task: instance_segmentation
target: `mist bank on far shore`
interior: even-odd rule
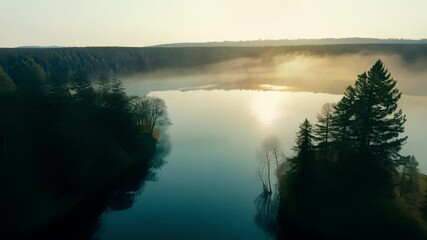
[[[426,76],[424,69],[427,62],[427,44],[345,44],[341,45],[282,46],[276,47],[207,47],[163,48],[159,47],[133,48],[108,47],[70,48],[20,49],[0,49],[0,86],[36,86],[42,83],[66,80],[69,75],[76,71],[83,70],[93,78],[106,74],[124,79],[140,77],[147,79],[161,78],[163,82],[153,84],[152,89],[167,88],[177,89],[182,88],[186,89],[215,84],[220,89],[234,89],[238,88],[253,89],[259,89],[258,85],[270,85],[287,86],[297,90],[341,93],[355,78],[359,74],[379,58],[383,60],[394,76],[399,82],[399,86],[405,94],[418,95],[425,95],[426,84],[424,80]],[[173,82],[165,83],[165,79],[173,79]],[[185,83],[179,81],[182,77],[186,78]]]
[[[229,90],[234,89],[268,90],[285,91],[304,91],[340,94],[351,84],[356,80],[357,76],[378,59],[382,59],[392,76],[397,82],[397,86],[405,95],[427,96],[427,58],[422,58],[409,62],[400,55],[394,54],[379,54],[368,52],[334,55],[317,55],[306,53],[291,53],[274,56],[252,57],[240,58],[213,64],[189,68],[167,68],[140,74],[126,75],[122,77],[126,84],[132,86],[132,82],[139,81],[145,81],[146,91],[170,90],[217,89]]]

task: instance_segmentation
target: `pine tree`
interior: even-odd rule
[[[346,173],[352,186],[368,194],[374,194],[382,197],[391,198],[394,194],[394,186],[392,172],[396,170],[401,158],[399,152],[407,137],[398,137],[404,130],[405,116],[398,107],[397,103],[401,96],[400,92],[396,87],[396,82],[390,75],[380,59],[378,60],[369,71],[359,74],[354,86],[348,87],[342,99],[335,107],[335,114],[333,118],[333,135],[338,153],[338,159],[347,165]]]
[[[293,149],[297,152],[297,156],[288,159],[290,170],[286,174],[286,178],[287,200],[291,205],[296,204],[303,206],[307,210],[311,208],[316,195],[316,182],[315,178],[316,170],[314,152],[315,148],[314,144],[315,138],[313,134],[313,126],[306,118],[299,126],[299,130],[297,133],[296,144]]]
[[[354,87],[347,88],[345,95],[335,108],[336,114],[334,121],[336,135],[340,135],[337,139],[342,144],[352,147],[356,154],[361,158],[367,160],[371,160],[382,166],[393,169],[400,158],[399,152],[402,145],[406,142],[406,137],[399,138],[399,134],[403,132],[406,118],[398,108],[397,103],[401,96],[401,92],[395,87],[396,83],[385,68],[381,60],[378,60],[368,72],[361,73],[358,77]]]
[[[306,119],[300,124],[298,133],[297,134],[296,145],[294,148],[295,151],[297,151],[297,156],[291,160],[291,164],[292,170],[290,171],[304,171],[308,169],[314,159],[314,142],[315,138],[313,134],[313,128],[311,123]]]
[[[335,149],[337,152],[337,156],[339,160],[343,160],[347,156],[353,154],[352,139],[352,135],[350,127],[352,123],[353,117],[353,108],[355,96],[355,91],[353,87],[349,86],[346,90],[343,97],[334,107],[334,114],[331,119],[331,136],[334,140],[333,144]]]
[[[396,83],[385,68],[381,60],[378,60],[370,70],[366,73],[361,74],[356,82],[355,89],[356,94],[355,107],[355,121],[352,127],[357,134],[356,143],[360,155],[379,161],[383,165],[389,167],[394,167],[397,160],[400,159],[399,152],[407,137],[399,138],[399,134],[403,132],[406,118],[398,108],[397,103],[401,96],[401,92],[395,87]]]
[[[320,114],[317,115],[318,122],[315,126],[314,133],[315,131],[316,137],[317,142],[318,140],[317,149],[318,147],[322,153],[323,151],[323,159],[326,161],[328,158],[330,146],[331,141],[332,143],[331,134],[331,124],[333,113],[334,113],[333,104],[329,103],[326,103],[322,108]]]

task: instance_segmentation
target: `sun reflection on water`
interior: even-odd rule
[[[266,92],[262,91],[258,91],[253,94],[250,106],[253,114],[260,123],[264,126],[269,126],[282,117],[283,117],[284,113],[282,106],[283,104],[283,100],[284,96],[279,92],[268,91]]]

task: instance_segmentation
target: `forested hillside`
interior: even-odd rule
[[[38,84],[52,79],[65,81],[71,72],[78,70],[83,70],[91,76],[97,76],[103,73],[109,73],[113,75],[120,75],[143,72],[164,68],[175,68],[199,66],[237,58],[253,58],[296,53],[301,53],[309,55],[338,55],[356,53],[367,53],[392,54],[401,56],[404,61],[411,62],[427,56],[427,45],[421,44],[374,44],[356,45],[330,45],[263,47],[203,47],[181,48],[149,48],[101,47],[75,48],[16,48],[0,49],[0,88],[18,86],[26,84]]]

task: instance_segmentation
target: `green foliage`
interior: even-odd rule
[[[130,98],[126,94],[125,89],[121,81],[116,78],[110,78],[106,75],[102,75],[98,78],[97,83],[98,87],[97,88],[99,93],[98,96],[98,104],[106,108],[115,109],[121,111],[130,111]]]
[[[15,84],[11,78],[9,76],[3,69],[0,65],[0,93],[2,92],[9,91],[13,90],[15,88]]]
[[[400,91],[395,88],[396,82],[390,75],[384,66],[381,60],[378,60],[369,71],[358,75],[355,85],[347,88],[343,98],[339,101],[335,107],[335,113],[332,119],[332,136],[335,140],[335,144],[337,152],[337,160],[347,162],[353,170],[349,172],[355,178],[362,178],[363,182],[359,183],[359,190],[370,190],[379,194],[383,193],[389,196],[393,196],[393,182],[392,173],[396,168],[401,157],[399,153],[401,146],[406,142],[406,137],[398,137],[404,130],[404,125],[406,118],[398,108],[397,103],[401,96]]]
[[[192,67],[215,63],[240,58],[257,58],[267,56],[278,56],[291,53],[305,53],[313,55],[320,55],[351,54],[363,51],[367,52],[398,55],[408,62],[424,57],[427,51],[427,45],[421,44],[397,44],[373,44],[363,45],[351,44],[349,45],[287,46],[277,47],[187,47],[183,48],[163,47],[130,48],[114,47],[67,48],[26,49],[24,48],[0,49],[0,64],[14,81],[16,85],[27,85],[26,81],[36,81],[37,79],[22,75],[29,73],[22,70],[28,69],[27,61],[33,61],[41,67],[45,73],[47,80],[68,78],[69,73],[79,70],[84,70],[90,77],[105,73],[109,73],[114,75],[129,74],[148,71],[163,68]]]
[[[417,168],[419,164],[414,156],[405,156],[407,157],[402,157],[401,164],[403,168],[401,175],[400,190],[399,198],[403,197],[407,200],[409,200],[408,197],[409,194],[418,192],[419,188],[418,181],[418,168]]]
[[[395,163],[400,157],[399,152],[403,143],[404,143],[407,137],[399,138],[399,134],[403,133],[404,129],[403,125],[407,119],[398,108],[397,103],[401,96],[401,92],[395,88],[396,82],[390,75],[383,65],[382,61],[378,60],[370,70],[366,73],[359,75],[355,85],[355,99],[353,111],[354,122],[350,126],[355,134],[355,143],[359,153],[362,156],[371,158],[390,168],[395,167]]]
[[[154,140],[151,135],[141,132],[131,107],[130,99],[125,93],[121,82],[117,79],[108,80],[108,88],[95,91],[86,74],[82,71],[76,71],[65,81],[52,81],[48,84],[42,84],[38,91],[29,91],[24,87],[18,87],[15,91],[0,94],[0,137],[2,144],[0,148],[0,192],[3,197],[0,200],[0,226],[10,226],[9,231],[26,230],[64,213],[76,203],[107,186],[111,179],[124,172],[132,165],[137,164],[143,168],[138,169],[139,173],[148,171],[151,163],[150,158],[154,153]],[[166,114],[166,106],[161,110]]]
[[[27,56],[23,57],[19,57],[14,55],[8,56],[7,60],[3,64],[4,69],[12,79],[16,85],[22,86],[28,88],[32,87],[39,86],[46,81],[46,74],[43,68],[40,64],[36,63],[32,58]]]
[[[286,185],[289,196],[289,202],[303,202],[307,203],[313,196],[315,187],[314,172],[315,165],[314,146],[314,142],[315,138],[313,134],[313,128],[310,122],[306,118],[303,123],[300,124],[296,140],[296,145],[293,149],[297,152],[297,156],[287,159],[291,169],[287,172],[286,179],[287,183]]]
[[[322,153],[323,151],[323,157],[325,161],[329,159],[329,153],[331,150],[331,143],[333,140],[331,135],[331,131],[332,119],[334,113],[333,104],[327,103],[322,107],[321,112],[317,117],[318,122],[316,123],[314,131],[316,138],[317,142],[317,147]]]
[[[311,165],[314,158],[314,142],[315,138],[313,134],[313,128],[310,122],[306,118],[303,123],[300,124],[299,128],[299,132],[297,133],[296,144],[293,150],[297,151],[297,158],[292,162],[291,166],[293,170],[290,171],[299,171],[307,168]]]
[[[404,162],[408,174],[401,183],[403,196],[416,189],[416,162],[414,157],[401,157],[399,151],[407,137],[398,137],[404,130],[405,116],[396,104],[402,95],[395,87],[395,82],[379,59],[368,72],[359,75],[354,86],[347,87],[342,99],[334,106],[333,111],[323,108],[313,133],[311,125],[306,119],[300,126],[296,141],[297,155],[287,161],[293,166],[282,181],[282,195],[279,219],[283,227],[288,227],[289,221],[293,222],[320,237],[328,239],[376,239],[380,238],[391,239],[425,239],[427,235],[414,219],[404,213],[393,201],[395,186],[396,172],[398,165]],[[331,139],[330,155],[324,154]],[[317,148],[313,146],[314,138],[319,142]],[[329,155],[332,161],[321,161]],[[427,212],[426,207],[421,210]]]
[[[168,116],[165,102],[161,99],[156,97],[144,97],[142,98],[137,98],[133,99],[133,105],[132,107],[136,121],[139,127],[140,131],[147,133],[152,135],[155,128],[159,128],[167,126],[171,124],[171,122]]]
[[[331,126],[331,135],[335,140],[334,144],[339,159],[342,160],[349,156],[354,154],[354,147],[352,143],[352,135],[354,135],[351,131],[350,125],[352,124],[353,116],[353,109],[355,98],[355,91],[353,87],[349,86],[346,90],[342,99],[335,105],[334,109],[335,113],[332,117]]]
[[[424,219],[427,220],[427,190],[425,194],[425,199],[420,210]]]
[[[369,71],[359,75],[354,86],[347,89],[344,98],[336,105],[335,128],[349,134],[349,137],[343,140],[350,140],[350,145],[357,154],[362,157],[377,161],[384,166],[391,168],[396,167],[395,162],[400,158],[399,151],[407,137],[399,138],[399,134],[403,132],[406,119],[401,110],[398,110],[397,103],[401,96],[400,91],[395,88],[396,82],[384,67],[382,61],[378,60]],[[338,133],[337,140],[341,141],[339,137],[343,135]]]
[[[80,70],[75,72],[71,75],[71,84],[72,96],[75,100],[76,102],[88,105],[89,104],[94,104],[95,98],[95,93],[91,83],[86,73],[85,72]]]

